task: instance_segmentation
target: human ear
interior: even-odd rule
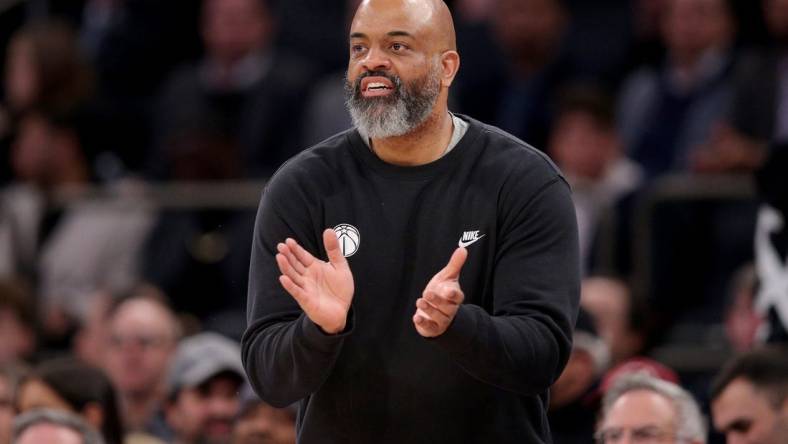
[[[460,66],[460,58],[458,53],[452,50],[444,52],[441,56],[441,86],[447,88],[451,86]]]

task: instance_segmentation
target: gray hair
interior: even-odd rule
[[[27,429],[40,424],[49,424],[56,425],[68,428],[74,431],[81,436],[84,444],[105,444],[104,440],[100,434],[84,420],[80,416],[68,412],[50,409],[37,409],[18,415],[13,422],[13,433],[12,444],[16,444]]]
[[[699,442],[705,444],[707,440],[707,430],[706,423],[697,403],[691,394],[679,386],[671,382],[656,378],[646,373],[640,372],[635,372],[628,374],[622,375],[606,393],[603,399],[602,410],[603,418],[607,417],[613,405],[626,393],[637,390],[644,390],[656,393],[668,399],[674,407],[675,412],[677,441]]]

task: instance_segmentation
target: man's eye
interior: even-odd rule
[[[363,52],[364,48],[363,45],[352,45],[351,48],[351,52],[355,54],[357,54]]]
[[[406,49],[406,46],[402,44],[398,43],[395,43],[391,46],[394,51],[400,51]]]

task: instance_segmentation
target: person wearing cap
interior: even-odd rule
[[[181,341],[176,352],[175,359],[168,378],[168,398],[165,404],[165,418],[174,433],[171,442],[178,444],[205,443],[217,444],[230,442],[234,421],[240,411],[240,398],[239,391],[244,381],[244,373],[241,361],[239,345],[233,341],[215,333],[206,332],[189,337]]]

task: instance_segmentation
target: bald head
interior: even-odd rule
[[[363,0],[357,10],[351,26],[351,37],[355,33],[362,33],[370,27],[387,32],[407,33],[431,45],[434,52],[456,51],[456,36],[452,17],[448,7],[442,0]]]

